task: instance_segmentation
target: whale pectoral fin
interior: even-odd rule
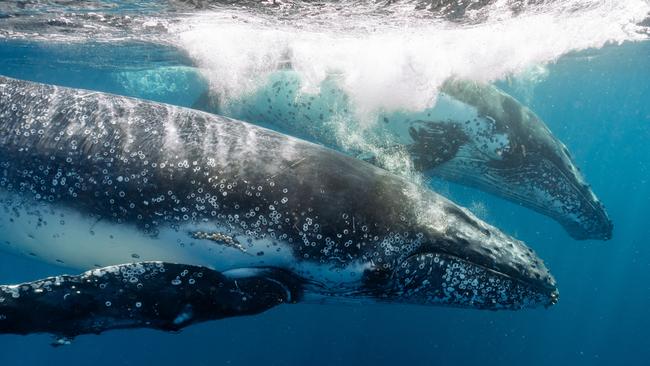
[[[106,330],[130,328],[150,328],[168,331],[176,331],[193,323],[230,317],[257,314],[286,302],[296,302],[300,294],[300,282],[287,272],[273,268],[253,270],[243,273],[223,273],[203,267],[159,262],[142,262],[95,269],[77,276],[58,276],[13,286],[0,286],[0,333],[20,334],[41,333],[52,333],[58,338],[53,345],[68,344],[71,339],[78,335],[91,333],[98,334]]]
[[[409,133],[413,143],[407,147],[409,152],[417,169],[423,171],[431,169],[452,159],[456,156],[461,145],[467,142],[468,139],[461,127],[454,123],[448,122],[422,121],[416,121],[409,129]]]

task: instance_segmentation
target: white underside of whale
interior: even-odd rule
[[[244,236],[233,236],[246,244],[232,247],[216,241],[192,238],[192,232],[226,232],[213,224],[188,224],[180,226],[177,230],[170,228],[161,229],[156,236],[146,234],[132,225],[115,223],[96,219],[73,210],[52,204],[42,203],[25,204],[24,199],[4,191],[0,196],[0,251],[29,257],[38,260],[79,270],[88,270],[94,268],[134,262],[151,261],[160,261],[203,266],[223,272],[246,268],[267,267],[285,268],[300,276],[311,279],[325,286],[329,290],[353,290],[359,282],[364,270],[370,266],[366,263],[352,263],[344,267],[296,260],[288,244],[274,243],[269,239],[245,240]],[[22,200],[22,204],[12,205]],[[317,301],[321,297],[311,297]]]

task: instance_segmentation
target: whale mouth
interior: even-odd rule
[[[572,238],[579,240],[588,240],[592,239],[603,240],[611,240],[613,233],[613,223],[601,201],[595,195],[591,188],[586,183],[579,183],[572,188],[576,191],[581,203],[580,217],[576,220],[565,220],[562,224]]]
[[[526,166],[506,167],[491,167],[479,175],[468,173],[461,167],[485,161],[470,157],[460,156],[455,158],[457,164],[443,164],[436,168],[436,173],[450,180],[483,190],[510,201],[515,202],[556,220],[567,232],[575,240],[608,240],[612,238],[613,224],[604,207],[577,171],[564,169],[556,163],[540,157],[534,159],[530,153]]]
[[[528,273],[508,273],[449,254],[436,252],[426,252],[412,255],[401,262],[394,274],[395,295],[404,302],[425,305],[434,305],[491,310],[514,310],[541,307],[550,307],[559,301],[559,293],[553,278],[540,279]]]
[[[555,190],[555,195],[550,194],[555,207],[562,207],[561,212],[551,209],[547,206],[540,208],[548,215],[557,219],[573,239],[586,240],[590,239],[605,240],[611,239],[613,230],[613,224],[608,215],[604,206],[592,190],[575,164],[567,148],[563,146],[559,162],[551,159],[544,159],[539,171],[550,177],[555,177],[555,186],[564,188]],[[553,187],[542,185],[541,189],[545,188],[547,192],[553,193]]]

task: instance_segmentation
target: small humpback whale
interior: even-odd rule
[[[194,104],[194,108],[231,116],[314,141],[335,149],[361,158],[394,172],[417,170],[429,178],[434,176],[476,188],[530,208],[559,222],[574,239],[611,239],[613,226],[603,206],[590,188],[574,163],[565,145],[554,136],[539,117],[512,97],[493,86],[464,80],[448,80],[443,85],[434,106],[418,112],[401,112],[379,115],[376,123],[361,124],[352,112],[352,104],[334,82],[324,82],[318,95],[300,93],[300,79],[293,71],[283,71],[272,75],[268,84],[256,93],[241,99],[220,105],[217,96],[204,95]],[[400,162],[405,156],[408,160],[407,169]]]
[[[532,249],[430,190],[370,164],[325,147],[243,122],[199,111],[103,93],[54,86],[0,77],[0,249],[88,271],[80,276],[61,276],[0,288],[0,333],[50,332],[65,337],[117,328],[146,327],[171,330],[199,321],[257,313],[281,303],[314,302],[406,303],[496,310],[551,306],[559,298],[554,279]]]
[[[70,343],[74,337],[83,334],[97,334],[111,329],[150,328],[166,331],[176,331],[195,323],[235,316],[254,315],[284,303],[295,303],[301,295],[300,283],[288,273],[277,269],[263,268],[248,272],[246,276],[228,275],[204,267],[158,262],[143,262],[118,265],[90,271],[78,276],[57,276],[16,286],[0,286],[0,333],[13,334],[52,333],[56,336],[53,346],[62,346]]]

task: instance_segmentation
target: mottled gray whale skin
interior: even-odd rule
[[[566,146],[553,135],[546,125],[536,114],[509,95],[492,86],[465,81],[451,80],[442,87],[445,93],[476,108],[479,117],[490,122],[489,135],[494,136],[504,136],[508,142],[495,150],[471,154],[458,154],[453,161],[432,168],[435,173],[448,179],[479,188],[533,209],[554,219],[561,224],[572,237],[579,240],[595,239],[604,240],[611,239],[613,226],[604,207],[589,186],[573,160]],[[475,158],[481,155],[485,157],[481,160]],[[474,174],[466,173],[473,170]]]
[[[559,222],[574,239],[611,239],[613,226],[603,206],[588,185],[570,156],[567,147],[553,135],[542,120],[529,109],[509,95],[490,85],[464,80],[449,80],[442,86],[435,105],[422,111],[389,113],[380,115],[374,124],[354,126],[355,117],[350,115],[348,109],[352,108],[345,94],[335,87],[325,85],[318,96],[300,94],[300,78],[290,72],[279,72],[258,93],[223,107],[222,113],[310,139],[351,155],[358,156],[394,172],[405,170],[402,164],[395,164],[395,160],[410,159],[408,170],[420,171],[427,177],[437,177],[480,189],[529,208],[548,216]],[[215,112],[219,106],[217,96],[205,95],[195,102],[194,108]],[[346,121],[344,126],[337,122],[340,112]],[[350,138],[358,134],[361,138]]]
[[[189,109],[96,92],[45,85],[2,77],[0,81],[0,213],[1,249],[85,270],[134,262],[157,261],[204,267],[225,275],[245,278],[256,268],[273,268],[300,279],[300,301],[395,302],[489,309],[515,309],[551,305],[557,301],[556,283],[534,251],[435,193],[367,163],[326,148],[239,121]],[[12,288],[24,288],[3,286],[0,298],[13,298]]]
[[[230,276],[204,267],[160,262],[140,262],[107,267],[86,272],[77,276],[66,275],[47,278],[15,286],[0,286],[0,333],[13,334],[51,333],[56,336],[53,346],[62,346],[70,343],[74,337],[84,334],[98,334],[111,329],[150,328],[166,331],[177,331],[192,324],[235,316],[255,315],[280,304],[296,302],[300,295],[300,283],[288,273],[275,269],[262,268],[250,273],[245,277]]]

